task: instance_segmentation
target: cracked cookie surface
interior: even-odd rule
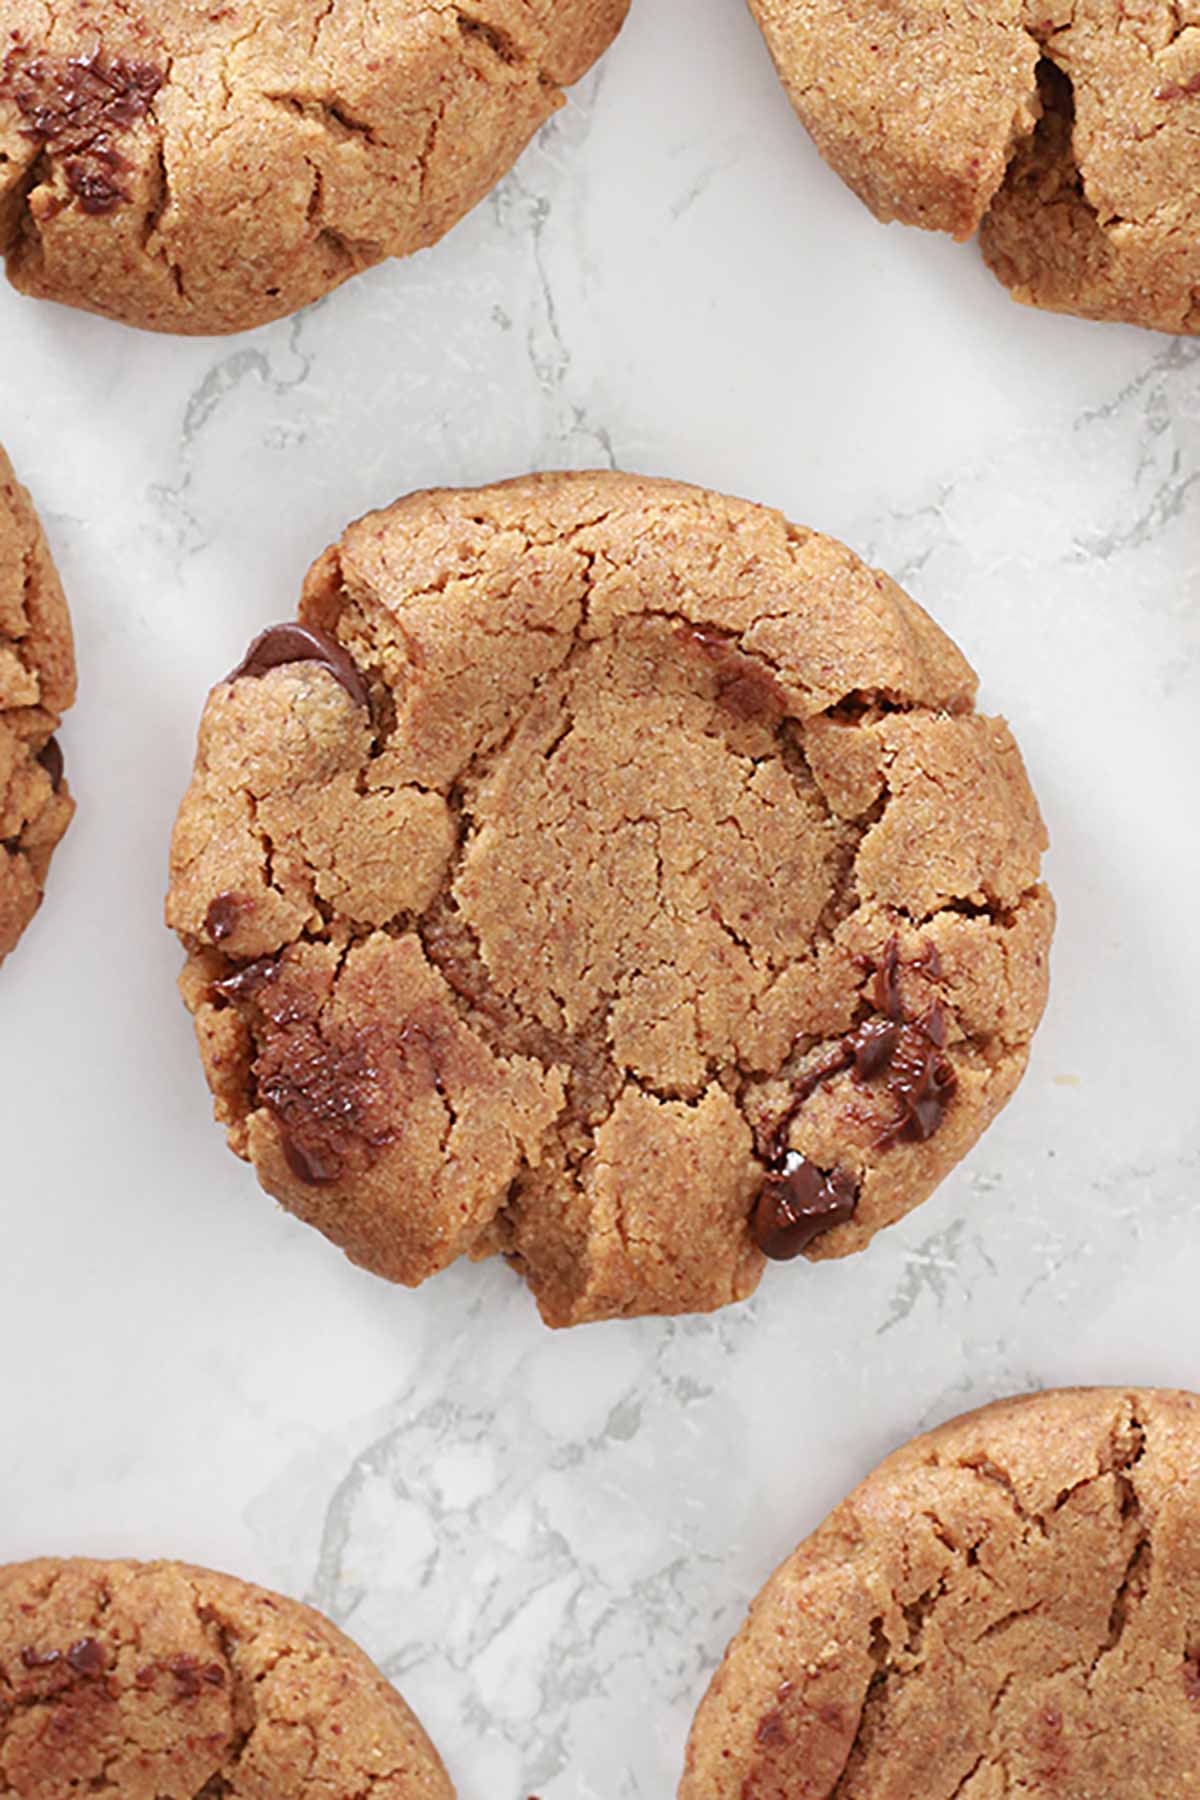
[[[750,0],[794,105],[826,159],[879,217],[968,236],[978,228],[985,257],[997,276],[1024,302],[1095,319],[1122,320],[1174,333],[1200,332],[1200,7],[1190,0],[1144,0],[1134,7],[1115,0],[780,0]]]
[[[0,54],[0,243],[12,281],[24,292],[93,310],[147,329],[199,334],[241,331],[295,311],[366,267],[431,245],[487,193],[618,31],[628,0],[400,0],[381,8],[360,0],[239,0],[205,9],[186,0],[130,5],[125,0],[7,0]]]
[[[69,613],[47,543],[27,493],[17,482],[7,457],[0,447],[0,963],[13,948],[40,905],[51,857],[75,810],[63,774],[63,757],[54,734],[75,696],[75,664]]]
[[[1044,1800],[1153,1800],[1196,1793],[1200,1761],[1200,1399],[1178,1392],[1079,1389],[1001,1401],[923,1435],[888,1458],[776,1572],[755,1601],[698,1711],[689,1744],[680,1800],[995,1800],[1018,1793]]]
[[[417,494],[353,525],[308,575],[297,625],[270,631],[205,706],[194,776],[174,830],[167,915],[189,954],[182,981],[219,1117],[268,1190],[369,1269],[414,1285],[462,1255],[504,1254],[524,1274],[548,1323],[712,1309],[751,1293],[769,1257],[845,1255],[929,1195],[1014,1090],[1043,1004],[1053,907],[1038,877],[1045,832],[1008,727],[973,712],[974,675],[953,645],[907,596],[840,546],[763,508],[667,482],[601,474],[535,476],[484,490]]]
[[[14,1800],[53,1800],[83,1792],[129,1800],[286,1800],[353,1795],[358,1800],[453,1800],[453,1789],[435,1750],[409,1708],[365,1655],[322,1616],[301,1604],[219,1573],[173,1562],[145,1563],[47,1559],[0,1568],[0,1791]]]

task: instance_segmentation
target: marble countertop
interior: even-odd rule
[[[362,1643],[402,1687],[441,1745],[464,1800],[657,1800],[672,1794],[692,1709],[747,1601],[771,1567],[888,1448],[922,1427],[1003,1392],[1065,1382],[1200,1384],[1200,805],[1200,345],[1017,309],[968,247],[876,224],[821,164],[788,107],[740,0],[637,0],[622,40],[489,200],[432,253],[375,271],[296,319],[233,341],[162,341],[0,292],[0,435],[39,502],[74,606],[82,696],[62,735],[80,814],[58,855],[44,912],[2,974],[0,1049],[5,1116],[1,1553],[177,1554],[311,1598]],[[290,615],[304,568],[349,517],[415,487],[604,463],[694,480],[775,504],[885,565],[951,630],[982,672],[984,704],[1007,713],[1022,745],[1054,838],[1048,872],[1061,906],[1051,1005],[1022,1091],[975,1152],[929,1204],[848,1263],[771,1268],[753,1302],[711,1318],[610,1324],[552,1335],[503,1266],[459,1267],[413,1295],[372,1280],[270,1204],[213,1127],[161,913],[167,833],[188,775],[203,692],[266,621]]]

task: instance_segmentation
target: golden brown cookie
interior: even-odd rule
[[[174,1562],[145,1563],[47,1559],[0,1568],[0,1789],[15,1800],[65,1800],[66,1795],[95,1794],[118,1800],[313,1800],[453,1800],[453,1789],[435,1749],[405,1703],[363,1653],[320,1615],[303,1605],[224,1575]]]
[[[51,857],[75,810],[63,774],[63,758],[54,734],[75,696],[75,667],[71,626],[64,595],[42,530],[26,491],[18,485],[5,452],[0,447],[0,962],[12,950],[40,904]]]
[[[1182,1800],[1200,1791],[1200,1399],[1180,1392],[1078,1389],[1003,1401],[943,1425],[891,1455],[770,1578],[732,1644],[698,1712],[689,1742],[680,1800],[996,1800],[1016,1794],[1039,1800]]]
[[[414,1285],[460,1256],[503,1252],[527,1278],[548,1323],[712,1309],[752,1292],[766,1256],[842,1256],[923,1200],[973,1143],[1016,1086],[1044,1000],[1053,907],[1038,877],[1045,832],[1008,727],[973,712],[974,676],[956,648],[906,595],[843,548],[763,508],[674,484],[613,474],[542,475],[479,491],[420,493],[353,525],[309,573],[296,625],[270,631],[207,700],[194,776],[174,830],[168,916],[189,954],[182,983],[220,1120],[270,1192],[375,1272]]]
[[[629,0],[394,0],[382,7],[360,0],[236,0],[204,7],[187,0],[64,0],[6,0],[0,44],[0,245],[17,288],[151,329],[187,333],[233,333],[291,313],[365,268],[434,243],[492,187],[617,32]]]
[[[999,278],[1024,302],[1097,319],[1124,320],[1170,332],[1195,333],[1200,323],[1200,12],[1165,0],[882,0],[750,0],[794,105],[823,155],[878,216],[968,236],[979,227],[984,255]]]

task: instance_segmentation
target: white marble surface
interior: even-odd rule
[[[80,805],[41,917],[0,978],[0,1092],[4,1093],[1,1552],[173,1553],[238,1571],[318,1602],[383,1662],[437,1735],[465,1800],[655,1800],[672,1792],[690,1712],[746,1601],[775,1561],[884,1450],[921,1426],[1004,1391],[1066,1381],[1200,1383],[1200,806],[1200,346],[1016,309],[968,248],[876,225],[820,163],[790,113],[740,0],[637,0],[624,38],[493,197],[432,254],[375,272],[294,321],[234,341],[163,342],[0,292],[0,434],[39,500],[74,604],[83,685],[63,738]],[[271,1206],[213,1128],[187,1022],[172,992],[178,952],[160,924],[166,844],[204,692],[263,623],[290,613],[303,568],[348,517],[413,487],[609,460],[770,500],[890,567],[961,641],[984,674],[984,699],[1012,719],[1045,806],[1060,913],[1051,1009],[1021,1094],[941,1194],[856,1261],[770,1270],[754,1302],[711,1319],[607,1325],[553,1335],[504,1267],[458,1268],[413,1296],[370,1279]]]

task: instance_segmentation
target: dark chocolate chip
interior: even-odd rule
[[[85,156],[64,159],[63,169],[67,187],[77,200],[81,211],[90,216],[105,216],[130,199],[128,189],[120,185],[117,177],[127,171],[130,166],[124,158],[110,149],[93,149]]]
[[[205,917],[205,931],[210,940],[216,945],[231,937],[236,928],[245,903],[233,892],[225,892],[214,897],[207,909]]]
[[[179,1698],[193,1698],[200,1694],[206,1686],[223,1687],[226,1673],[218,1663],[201,1664],[194,1656],[179,1654],[167,1660],[166,1667],[174,1678]]]
[[[25,1646],[20,1653],[20,1658],[23,1666],[29,1670],[51,1667],[62,1660],[62,1652],[56,1649],[45,1651],[40,1651],[31,1646]]]
[[[359,669],[336,639],[326,632],[293,621],[269,627],[254,640],[242,662],[226,679],[231,683],[243,678],[260,678],[273,668],[304,662],[314,662],[323,667],[338,681],[356,704],[369,711],[369,695],[366,683]]]
[[[773,1710],[759,1719],[754,1736],[756,1745],[770,1747],[781,1745],[787,1741],[787,1736],[779,1710]]]
[[[210,995],[230,1003],[234,1003],[251,999],[265,986],[274,980],[278,973],[278,960],[273,957],[265,957],[256,960],[230,975],[211,984]]]
[[[904,1017],[899,985],[900,956],[897,937],[893,935],[885,947],[882,961],[877,968],[874,986],[874,999],[876,1010],[893,1021],[900,1022]]]
[[[304,1146],[297,1142],[281,1125],[279,1129],[281,1145],[286,1161],[293,1174],[308,1185],[317,1186],[331,1185],[341,1177],[344,1167],[341,1157],[328,1147]]]
[[[81,1676],[92,1677],[102,1674],[108,1665],[105,1651],[97,1641],[89,1637],[81,1639],[68,1649],[66,1659],[72,1670]]]
[[[38,753],[37,760],[50,777],[53,789],[57,793],[61,787],[64,774],[64,759],[61,747],[55,737],[51,737]]]
[[[828,1172],[800,1157],[792,1168],[766,1176],[752,1216],[751,1229],[758,1248],[771,1260],[788,1261],[801,1254],[821,1233],[852,1218],[858,1201],[858,1181],[850,1172],[836,1168]]]

